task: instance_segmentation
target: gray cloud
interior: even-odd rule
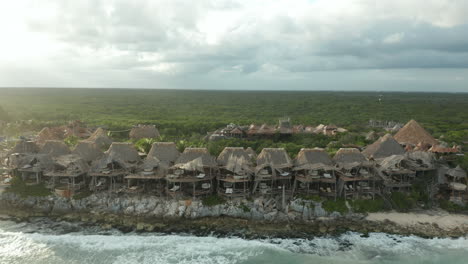
[[[174,0],[144,1],[104,0],[63,1],[55,0],[37,12],[31,0],[30,5],[20,6],[27,12],[11,16],[23,31],[24,36],[45,39],[41,49],[33,56],[18,53],[19,60],[0,60],[0,75],[4,81],[0,85],[5,86],[18,84],[33,85],[34,81],[51,85],[68,85],[81,82],[76,80],[88,77],[89,82],[83,82],[87,86],[111,86],[116,84],[115,74],[119,74],[117,86],[128,85],[152,86],[165,85],[184,88],[204,86],[224,80],[247,85],[242,87],[252,88],[277,82],[294,81],[299,89],[305,88],[308,80],[317,83],[321,76],[331,77],[323,72],[331,72],[346,79],[353,78],[345,72],[367,71],[366,81],[373,83],[370,76],[377,75],[374,70],[395,70],[406,69],[415,75],[417,70],[427,70],[443,79],[451,74],[441,69],[468,69],[468,5],[465,1],[403,0],[375,2],[370,0],[353,1],[335,0],[298,1],[293,3],[288,1],[273,1],[268,4],[259,0],[191,1]],[[27,82],[18,78],[22,72],[34,72],[34,79]],[[459,82],[466,84],[466,80],[459,78],[454,89],[460,90]],[[17,38],[10,41],[13,48]],[[61,75],[57,71],[68,72]],[[179,80],[191,80],[186,83]]]

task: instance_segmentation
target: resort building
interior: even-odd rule
[[[331,197],[336,199],[337,195],[337,183],[335,175],[335,167],[332,160],[324,150],[317,148],[312,149],[302,148],[294,161],[294,167],[293,169],[295,177],[293,188],[293,194],[316,195],[324,197]]]

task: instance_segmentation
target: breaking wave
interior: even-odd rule
[[[336,237],[320,237],[312,239],[276,239],[246,240],[239,238],[198,237],[189,235],[167,235],[151,233],[141,234],[124,234],[116,230],[107,231],[92,227],[86,228],[67,223],[15,223],[7,221],[0,221],[0,263],[140,263],[195,263],[199,264],[212,263],[267,263],[271,264],[280,263],[434,263],[465,263],[468,258],[468,238],[450,239],[425,239],[413,236],[406,237],[381,233],[372,233],[367,238],[355,233],[349,233]]]

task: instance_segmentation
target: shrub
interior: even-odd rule
[[[70,136],[65,139],[64,138],[64,142],[67,146],[68,144],[68,147],[72,147],[76,146],[79,140],[79,138],[75,136]]]
[[[366,200],[362,199],[359,199],[351,201],[351,206],[355,212],[362,213],[375,212],[382,211],[386,208],[384,206],[384,202],[382,199]]]
[[[72,199],[76,200],[80,200],[85,198],[91,195],[92,193],[89,189],[85,189],[74,195],[73,195]]]
[[[459,205],[452,202],[448,200],[444,199],[440,199],[439,202],[439,207],[449,212],[457,212],[468,211],[468,205],[464,206]]]
[[[346,205],[346,201],[344,199],[340,198],[335,201],[333,200],[327,200],[322,203],[322,207],[323,207],[325,211],[329,212],[333,212],[335,211],[343,214],[348,212],[348,209]]]
[[[204,206],[209,206],[209,207],[221,204],[223,204],[227,201],[225,199],[217,195],[210,195],[203,198],[202,197],[202,202]]]
[[[23,197],[32,196],[40,197],[47,196],[51,194],[50,190],[45,187],[42,183],[34,185],[26,185],[25,183],[20,177],[16,176],[15,178],[14,176],[11,182],[11,186],[9,187],[9,191],[16,193]]]
[[[249,207],[242,203],[242,204],[239,205],[239,208],[243,210],[243,212],[247,213],[251,211]]]
[[[416,205],[416,201],[411,197],[404,193],[400,192],[392,192],[391,197],[392,203],[396,210],[399,211],[406,212],[415,207]]]
[[[298,197],[299,198],[303,200],[307,200],[312,201],[319,202],[323,201],[323,199],[317,195],[309,195],[299,194]]]

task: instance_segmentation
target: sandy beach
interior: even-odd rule
[[[428,211],[421,213],[400,213],[396,212],[376,213],[370,213],[366,218],[366,220],[379,222],[383,221],[388,220],[402,226],[406,226],[409,227],[414,226],[431,224],[432,225],[436,224],[441,228],[445,230],[450,230],[454,229],[458,227],[468,227],[468,215],[454,214],[450,214],[444,211]]]

